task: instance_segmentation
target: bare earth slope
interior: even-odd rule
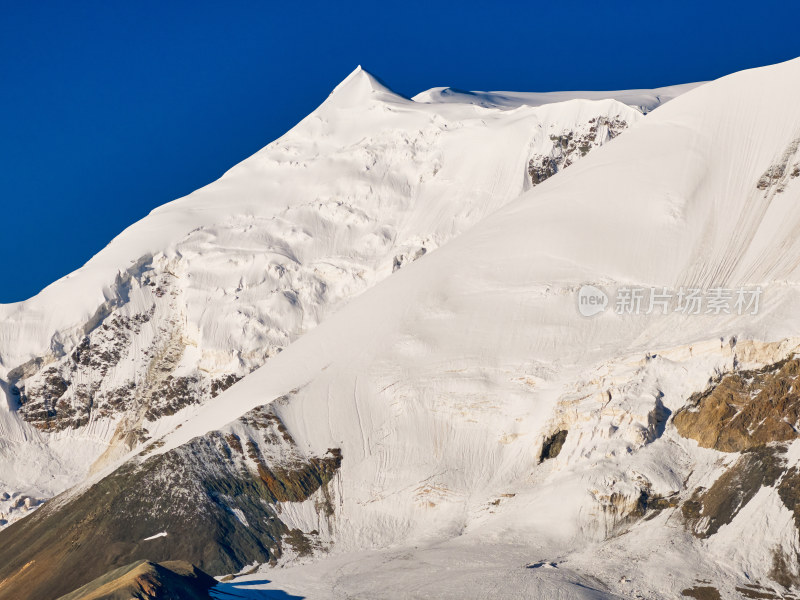
[[[192,565],[184,562],[168,562],[160,564],[145,561],[141,561],[113,571],[69,594],[62,596],[59,600],[203,600],[210,599],[208,590],[217,584],[216,580]]]

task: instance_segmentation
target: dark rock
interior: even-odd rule
[[[559,430],[546,439],[543,444],[539,460],[540,463],[548,459],[554,458],[558,456],[567,438],[568,432],[567,430]]]
[[[735,517],[763,486],[774,486],[785,470],[784,447],[772,446],[749,449],[726,471],[721,475],[709,489],[698,488],[682,506],[681,511],[689,527],[697,537],[706,538],[716,533],[723,525],[731,523]]]
[[[628,126],[627,122],[617,117],[612,119],[603,116],[590,119],[586,125],[590,125],[586,130],[568,131],[558,135],[551,135],[552,148],[547,154],[536,154],[529,159],[528,166],[528,173],[532,185],[536,186],[572,164],[577,160],[587,154],[593,149],[614,138]],[[598,139],[598,134],[602,127],[603,135]]]
[[[699,600],[723,600],[717,588],[710,586],[695,586],[695,587],[683,590],[681,594],[686,597],[690,597]]]

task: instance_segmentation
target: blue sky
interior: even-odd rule
[[[0,0],[0,218],[2,222],[2,259],[0,263],[0,303],[23,300],[83,264],[119,232],[157,206],[215,180],[230,167],[279,136],[309,112],[359,63],[399,92],[410,95],[437,85],[467,89],[536,91],[649,87],[715,78],[737,70],[783,61],[800,55],[796,26],[800,10],[786,1],[736,2],[473,2],[263,2],[15,2]]]

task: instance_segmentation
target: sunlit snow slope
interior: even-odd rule
[[[646,114],[666,102],[702,84],[692,83],[645,90],[554,92],[533,93],[527,92],[497,92],[467,91],[446,87],[440,87],[422,92],[413,98],[418,102],[448,102],[474,104],[486,107],[505,107],[511,109],[521,106],[538,106],[555,102],[562,102],[578,98],[592,100],[614,99],[633,107]]]
[[[334,496],[335,516],[329,522],[313,511],[288,513],[295,526],[332,541],[336,556],[310,568],[297,567],[276,575],[293,592],[315,591],[310,597],[407,597],[397,588],[410,572],[416,585],[408,597],[459,597],[481,585],[486,597],[570,597],[627,597],[672,598],[696,587],[712,587],[728,598],[798,586],[798,537],[791,479],[800,451],[794,432],[754,454],[707,449],[677,432],[670,417],[725,372],[767,365],[794,355],[800,333],[798,285],[800,273],[800,60],[739,73],[691,91],[650,115],[620,139],[482,220],[471,230],[362,295],[245,380],[206,405],[156,452],[169,452],[269,399],[296,443],[311,455],[341,448],[342,466],[328,492]],[[612,290],[624,285],[662,288],[762,286],[763,303],[757,315],[617,315],[611,310],[591,319],[578,314],[576,291],[586,282]],[[472,561],[493,566],[481,581],[475,581]],[[562,430],[568,433],[555,457],[546,448]],[[704,491],[717,489],[730,505],[720,507]],[[398,547],[404,550],[367,555],[347,553]]]
[[[193,560],[215,575],[244,572],[258,564],[261,571],[219,587],[218,597],[270,588],[284,595],[312,598],[794,598],[800,591],[800,296],[800,60],[727,76],[690,91],[638,121],[629,131],[534,187],[530,167],[531,137],[516,145],[516,167],[505,174],[486,174],[507,164],[491,162],[523,128],[511,123],[494,142],[460,143],[470,125],[447,126],[460,160],[443,159],[429,183],[455,169],[436,191],[458,190],[448,197],[418,195],[426,209],[410,210],[397,231],[414,221],[415,240],[403,258],[392,244],[381,264],[372,279],[311,330],[292,330],[293,341],[254,372],[202,404],[191,404],[156,422],[143,450],[116,469],[100,473],[0,533],[0,600],[65,591],[136,558]],[[617,315],[613,298],[639,286],[659,290],[761,288],[759,311],[691,314],[659,310]],[[475,131],[488,135],[487,123],[573,107],[588,103],[493,109],[462,103],[420,104],[390,96],[377,82],[359,75],[381,115],[476,110]],[[579,290],[588,284],[612,297],[608,309],[590,318],[579,314]],[[346,82],[326,105],[346,115],[356,94]],[[541,149],[568,150],[576,133],[548,136]],[[423,255],[413,250],[428,235],[439,249]],[[489,183],[506,191],[502,201],[484,190]],[[462,209],[476,220],[453,227]],[[355,109],[347,133],[364,122]],[[414,162],[407,154],[392,173]],[[300,126],[321,127],[312,116]]]
[[[115,464],[128,450],[171,429],[201,404],[267,361],[354,296],[456,236],[519,195],[567,167],[643,118],[641,112],[612,98],[589,100],[577,98],[539,106],[476,106],[468,102],[415,101],[397,95],[359,67],[315,111],[285,135],[204,188],[156,210],[121,234],[83,267],[24,303],[0,306],[0,386],[7,400],[0,409],[0,499],[1,519],[9,521],[98,468]]]

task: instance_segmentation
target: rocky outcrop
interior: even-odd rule
[[[800,157],[798,157],[798,150],[800,150],[800,137],[790,143],[780,158],[767,169],[759,179],[756,186],[758,190],[762,190],[767,194],[772,191],[783,194],[790,180],[800,176]]]
[[[42,431],[52,432],[80,428],[97,419],[122,419],[116,438],[127,442],[128,448],[149,439],[147,424],[176,413],[187,406],[204,402],[222,392],[249,372],[247,366],[237,373],[215,373],[185,364],[184,358],[187,342],[180,294],[170,273],[155,274],[149,272],[127,278],[127,285],[138,294],[137,303],[147,305],[145,309],[125,305],[109,307],[104,316],[92,328],[87,323],[85,336],[71,351],[60,356],[41,357],[9,372],[10,391],[21,417]]]
[[[709,487],[696,487],[682,504],[680,510],[688,528],[695,536],[705,539],[716,535],[723,526],[731,524],[756,496],[765,488],[777,494],[782,504],[793,514],[796,531],[800,531],[800,470],[788,451],[790,443],[798,437],[797,427],[800,416],[800,397],[797,386],[800,369],[800,358],[790,357],[755,370],[736,371],[721,376],[703,392],[692,396],[686,406],[675,414],[673,422],[681,435],[696,440],[700,446],[727,453],[740,452],[740,456],[728,465]],[[797,556],[787,547],[776,546],[773,551],[772,568],[768,577],[788,590],[800,584],[800,574],[797,570]],[[740,595],[747,598],[791,598],[791,594],[777,594],[773,590],[757,586],[735,588]]]
[[[797,438],[800,425],[800,388],[797,384],[800,373],[800,358],[790,358],[754,371],[740,371],[724,375],[703,392],[692,396],[685,407],[675,414],[673,421],[680,435],[696,440],[700,446],[726,452],[738,452],[776,442],[785,442]]]
[[[427,249],[425,246],[421,246],[415,250],[410,250],[399,254],[394,257],[392,271],[394,272],[406,265],[419,259],[427,253]]]
[[[195,566],[183,561],[169,561],[160,564],[142,560],[111,571],[69,594],[62,596],[60,600],[210,600],[209,590],[218,583],[215,579]]]
[[[288,551],[302,555],[320,549],[319,530],[302,531],[285,523],[280,516],[284,505],[313,499],[321,523],[328,524],[334,512],[333,491],[329,487],[343,460],[339,449],[332,449],[322,456],[309,456],[300,451],[271,405],[251,411],[224,430],[209,433],[171,451],[158,455],[155,443],[140,456],[77,495],[58,498],[0,533],[0,600],[47,600],[71,591],[110,570],[144,559],[153,561],[186,560],[215,575],[234,573],[253,562],[274,564]]]
[[[568,432],[567,430],[559,430],[544,440],[539,460],[540,463],[548,459],[554,458],[558,456],[567,438]]]
[[[731,523],[736,516],[753,498],[762,487],[774,485],[785,472],[784,447],[778,446],[749,449],[707,489],[698,488],[682,506],[681,511],[689,527],[697,537],[706,538],[712,536],[724,525]]]
[[[594,148],[601,146],[617,136],[628,126],[627,122],[618,116],[610,117],[598,116],[572,130],[565,130],[557,134],[551,134],[550,139],[552,146],[549,152],[535,154],[529,159],[528,172],[531,184],[535,186],[569,166],[590,152]]]

